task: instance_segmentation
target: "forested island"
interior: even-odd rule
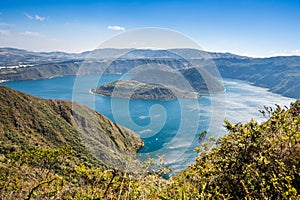
[[[98,95],[112,97],[120,98],[124,98],[138,100],[170,100],[178,98],[197,98],[198,96],[195,92],[187,92],[174,87],[161,85],[160,84],[146,83],[134,80],[119,80],[112,82],[108,83],[96,88],[91,89],[91,92]]]

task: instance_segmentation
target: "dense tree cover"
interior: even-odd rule
[[[300,101],[295,102],[290,109],[286,111],[278,106],[275,110],[268,108],[263,113],[271,116],[267,122],[260,124],[252,120],[249,123],[232,125],[227,121],[225,121],[226,127],[229,132],[227,136],[219,139],[215,143],[211,141],[202,144],[202,148],[198,148],[199,156],[196,161],[196,163],[180,174],[180,180],[189,183],[189,191],[193,188],[197,193],[196,197],[202,199],[295,199],[299,198],[300,186],[300,122]],[[213,148],[209,148],[211,143],[215,144]]]
[[[183,171],[167,180],[159,177],[166,172],[162,169],[157,173],[149,173],[148,166],[155,164],[151,160],[147,162],[141,173],[136,174],[129,171],[109,168],[76,156],[76,152],[69,146],[63,146],[59,148],[49,148],[33,147],[26,149],[5,149],[0,156],[0,198],[5,199],[299,199],[300,187],[300,143],[300,101],[296,101],[290,109],[284,110],[278,106],[275,110],[268,108],[263,113],[270,118],[261,125],[253,120],[245,124],[238,124],[234,125],[225,120],[225,125],[229,134],[217,140],[211,139],[202,143],[196,150],[199,154],[195,163]],[[14,138],[10,134],[2,133]],[[6,146],[2,142],[0,146]]]

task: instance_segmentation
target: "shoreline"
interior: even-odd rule
[[[258,84],[255,84],[246,80],[244,80],[236,78],[224,78],[224,79],[236,81],[242,81],[248,84],[256,87],[263,88],[272,93],[280,95],[284,97],[290,98],[293,99],[300,99],[300,97],[298,98],[297,98],[290,96],[275,92],[272,91],[271,88],[265,87]],[[44,77],[35,79],[14,80],[2,80],[1,79],[0,84],[3,83],[13,82],[26,81],[43,80],[58,78],[74,76],[75,77],[78,75],[61,75],[59,76]],[[121,74],[116,74],[109,73],[105,74],[102,75],[119,75]],[[98,75],[96,74],[88,74],[84,76],[94,75]],[[213,93],[199,93],[202,94],[215,94]],[[226,92],[226,87],[225,90],[222,92]],[[99,96],[101,96],[100,94]]]
[[[89,93],[93,95],[98,96],[116,99],[125,99],[129,100],[144,101],[173,101],[177,99],[198,99],[202,98],[198,95],[198,97],[197,98],[179,97],[168,99],[141,99],[143,98],[137,99],[133,99],[125,97],[115,96],[115,97],[104,95],[97,93],[92,92],[92,88],[91,90],[90,88]]]

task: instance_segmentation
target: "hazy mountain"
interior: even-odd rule
[[[82,54],[76,54],[61,52],[37,52],[27,51],[22,49],[10,48],[0,48],[0,66],[7,66],[28,65],[33,65],[50,62],[59,61],[63,61],[73,59],[78,59],[82,58]]]
[[[114,59],[118,58],[127,59],[136,59],[163,58],[168,58],[177,59],[182,57],[189,58],[241,58],[247,58],[245,57],[236,55],[228,53],[216,53],[201,51],[194,49],[177,49],[161,50],[139,49],[115,49],[113,48],[97,49],[80,53],[51,52],[36,52],[13,48],[0,48],[0,66],[11,66],[25,64],[40,64],[43,62],[47,62],[62,61],[78,59],[78,60],[85,59]]]
[[[270,91],[281,94],[285,96],[296,98],[300,98],[300,56],[289,56],[287,57],[258,58],[238,59],[215,59],[214,61],[218,67],[222,77],[236,79],[245,80],[255,85],[264,87],[269,88]]]

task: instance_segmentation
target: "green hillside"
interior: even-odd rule
[[[207,142],[203,143],[201,147],[196,149],[199,153],[196,163],[177,175],[177,179],[185,185],[186,192],[195,193],[194,198],[207,199],[299,199],[300,185],[300,100],[293,104],[289,110],[284,110],[278,106],[275,110],[268,108],[266,111],[262,111],[265,116],[270,116],[269,120],[264,123],[259,124],[253,120],[245,124],[239,124],[233,125],[225,120],[225,126],[229,132],[228,135],[216,141],[211,139]]]
[[[138,135],[131,131],[112,122],[107,118],[100,114],[86,107],[76,103],[73,104],[68,101],[46,100],[15,91],[7,87],[0,86],[0,157],[1,161],[0,190],[1,192],[12,189],[17,189],[19,193],[17,196],[11,195],[12,199],[25,195],[27,187],[31,187],[40,181],[44,181],[45,178],[60,175],[66,176],[77,167],[84,165],[87,167],[94,166],[103,169],[114,167],[124,168],[131,164],[138,167],[141,163],[135,159],[135,153],[144,144]]]

